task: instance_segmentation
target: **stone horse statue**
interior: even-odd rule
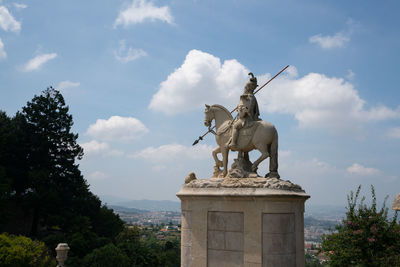
[[[251,125],[240,130],[238,141],[239,151],[239,155],[243,152],[248,152],[256,149],[260,151],[262,155],[251,165],[251,171],[256,172],[260,163],[269,156],[270,158],[270,166],[269,164],[270,173],[266,176],[280,178],[277,171],[278,167],[278,135],[275,126],[267,122],[261,120],[252,122]],[[205,126],[210,127],[214,119],[215,121],[216,131],[215,135],[218,146],[212,153],[217,168],[223,167],[222,177],[226,177],[228,168],[227,169],[229,150],[229,144],[231,136],[232,126],[234,120],[230,112],[224,107],[218,104],[210,106],[206,104],[205,113],[205,118],[204,122]],[[217,154],[222,153],[222,161],[218,159]]]

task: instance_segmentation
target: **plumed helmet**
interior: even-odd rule
[[[258,86],[257,83],[257,79],[251,71],[248,75],[252,76],[251,77],[247,83],[246,82],[245,89],[245,93],[253,93],[254,89]]]

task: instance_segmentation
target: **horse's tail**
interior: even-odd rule
[[[270,146],[270,163],[269,165],[270,173],[277,173],[278,169],[278,134],[276,129],[274,127],[275,131],[274,136],[273,135],[273,140]]]

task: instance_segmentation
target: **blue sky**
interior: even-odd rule
[[[180,189],[187,174],[193,171],[200,178],[211,177],[213,162],[210,151],[216,146],[214,137],[210,135],[195,148],[190,145],[205,129],[203,119],[204,104],[221,104],[232,110],[237,104],[250,70],[255,74],[261,84],[289,63],[290,68],[257,95],[261,110],[261,118],[276,125],[280,136],[280,173],[282,178],[300,184],[311,196],[310,203],[341,205],[346,202],[346,194],[361,184],[367,189],[371,183],[376,187],[378,198],[390,195],[389,202],[400,190],[400,103],[398,64],[400,60],[400,27],[398,12],[400,5],[399,1],[323,1],[319,0],[247,1],[60,1],[20,1],[0,0],[0,108],[12,116],[36,94],[51,85],[63,93],[75,122],[74,131],[79,133],[79,143],[86,149],[80,167],[93,192],[100,195],[112,195],[130,199],[176,199],[175,194]],[[259,174],[264,175],[269,167],[266,160],[260,167]],[[254,151],[252,159],[258,156]]]

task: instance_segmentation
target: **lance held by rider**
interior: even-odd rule
[[[266,83],[256,90],[255,90],[253,94],[255,95],[258,92],[268,84],[279,75],[289,67],[289,65],[288,65],[284,68],[273,77],[269,80]],[[200,140],[204,140],[202,139],[209,133],[214,131],[215,126],[211,127],[211,125],[206,132],[197,139],[196,139],[192,145],[193,146],[197,144]],[[231,114],[235,111],[236,111],[238,107],[235,107],[231,112]],[[249,74],[250,76],[250,73]]]

